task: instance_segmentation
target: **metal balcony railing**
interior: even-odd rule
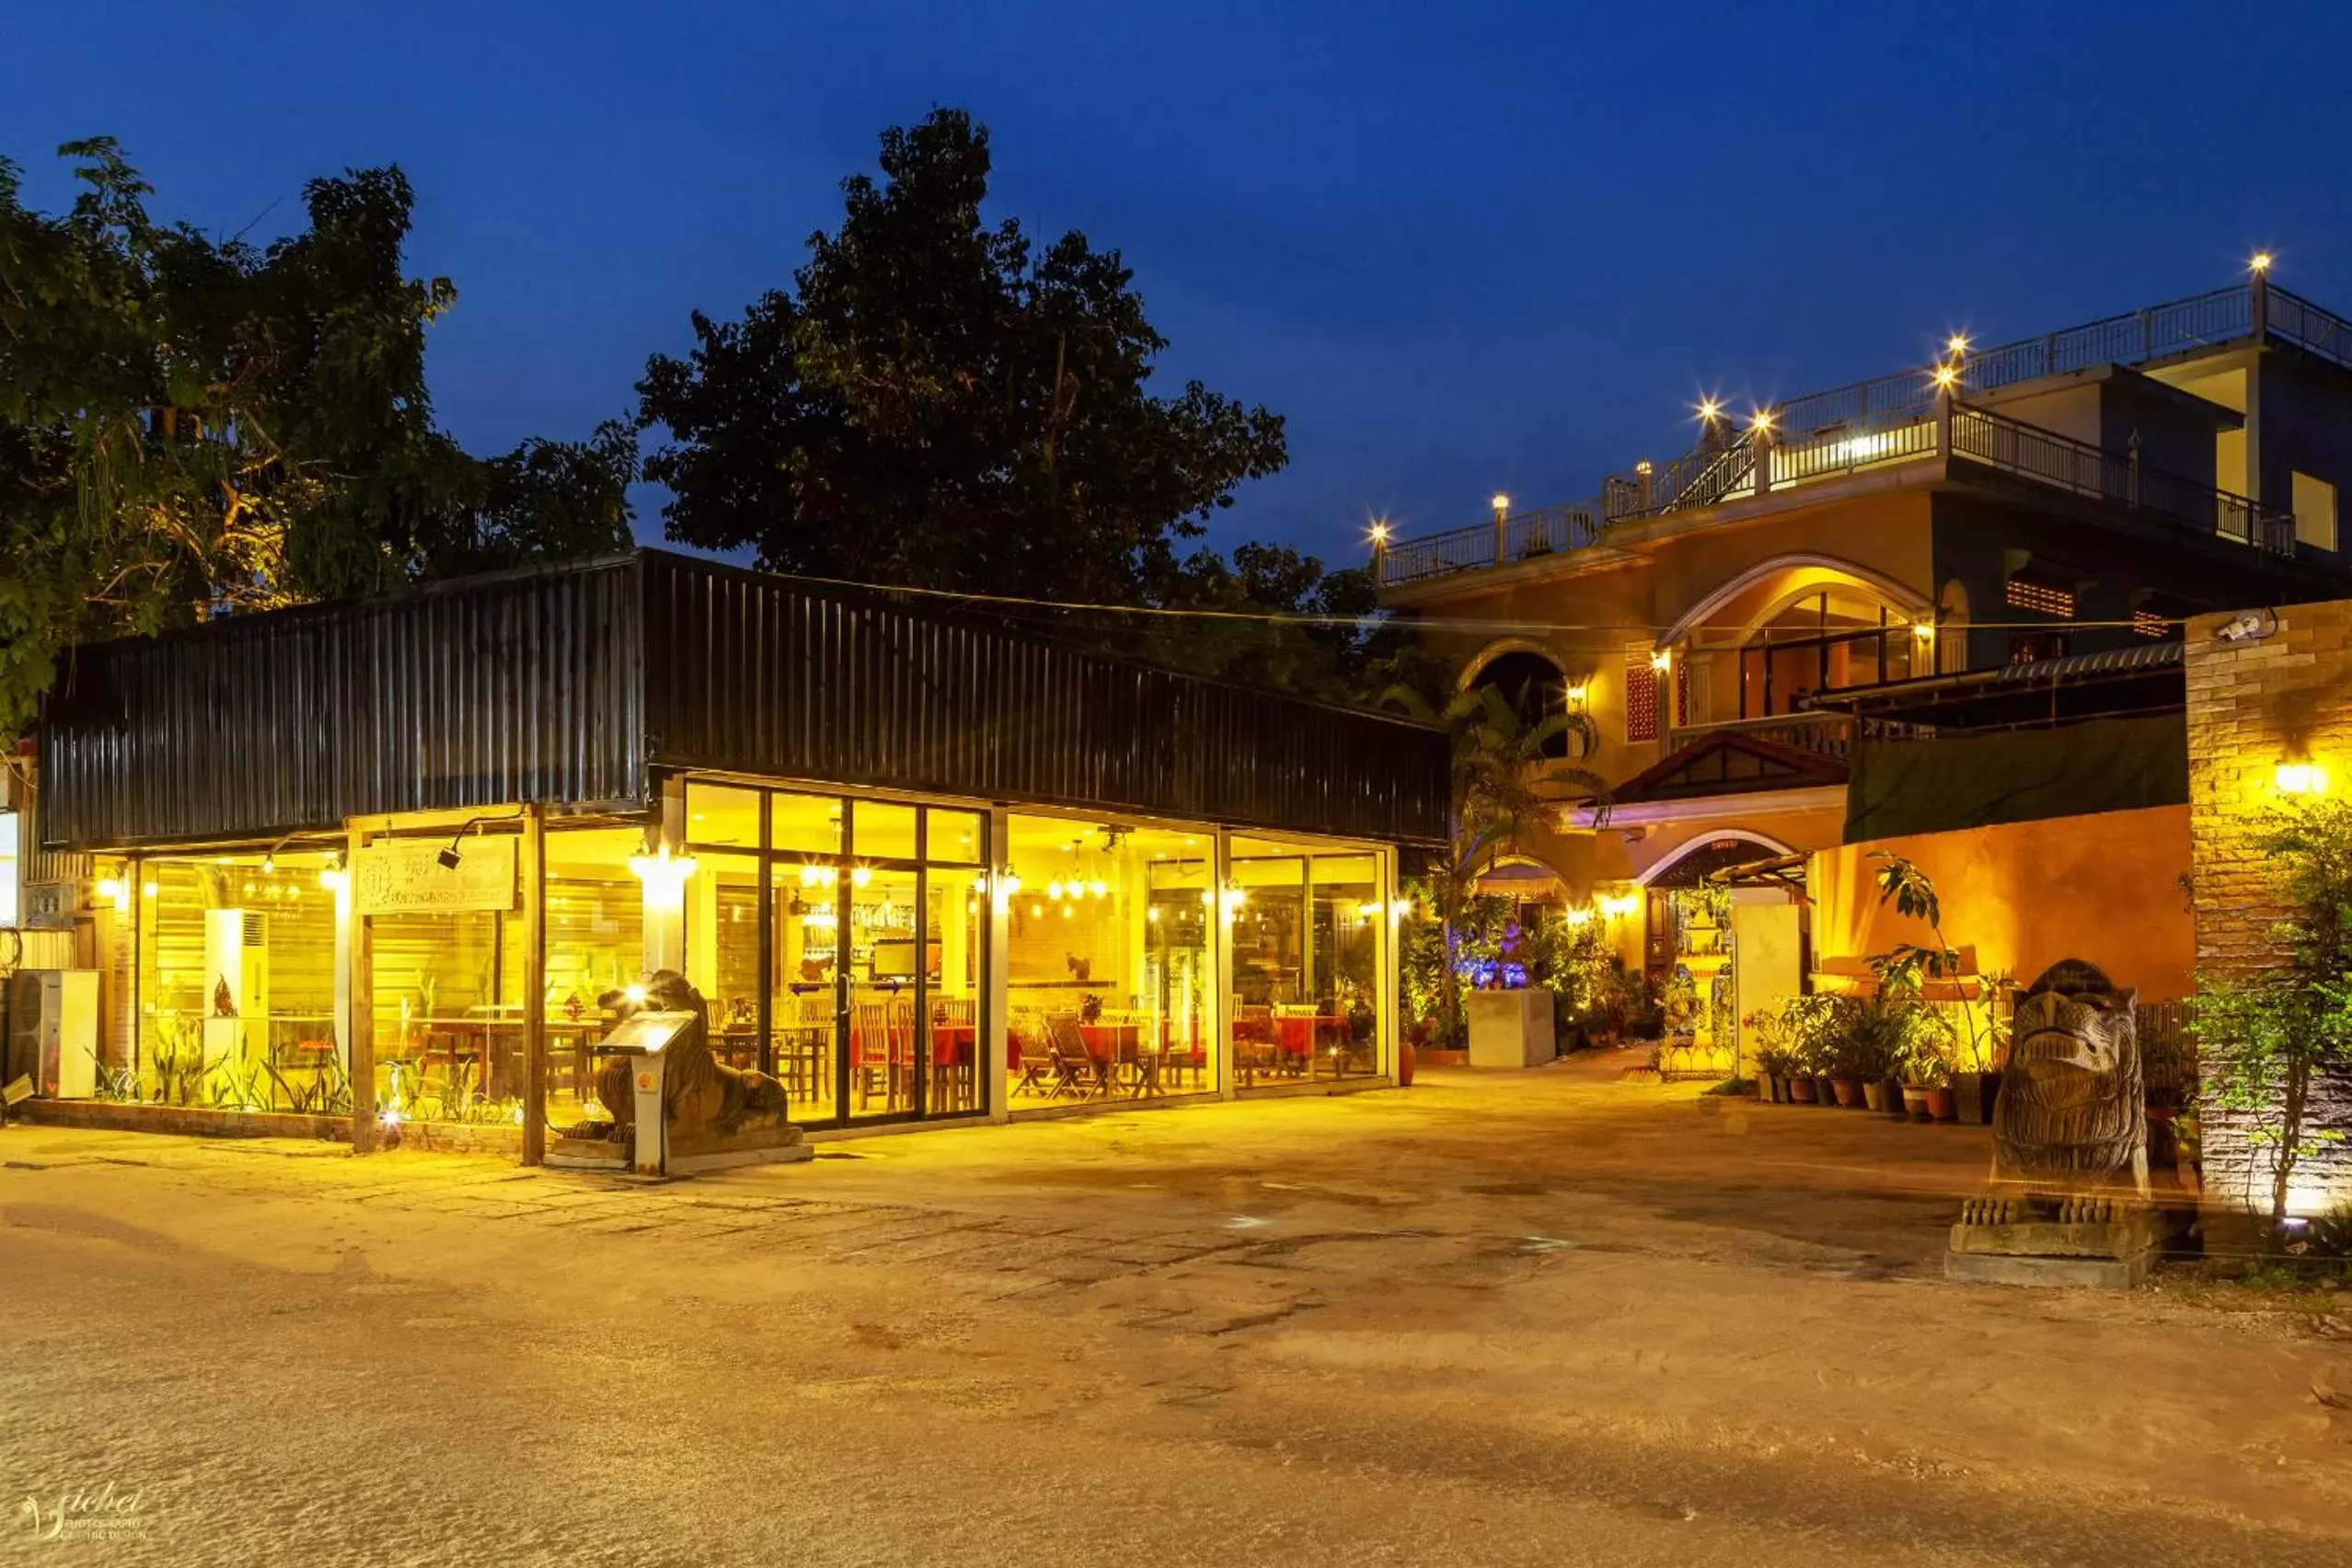
[[[1413,582],[1453,573],[1581,549],[1597,541],[1602,528],[1591,511],[1582,506],[1516,514],[1488,524],[1390,545],[1380,553],[1378,582],[1384,586]]]
[[[2112,504],[2144,520],[2168,523],[2181,529],[2253,546],[2267,554],[2292,559],[2297,545],[2292,513],[2258,506],[2248,498],[2142,466],[2135,451],[2120,455],[1995,413],[1962,407],[1953,410],[1952,455],[2065,491]]]
[[[1673,726],[1666,749],[1671,752],[1697,740],[1727,733],[1747,736],[1818,755],[1844,759],[1850,752],[1856,724],[1851,715],[1830,712],[1804,712],[1758,718]]]
[[[2139,468],[2128,454],[2109,453],[1980,409],[1955,408],[1952,454],[1939,451],[1935,380],[1928,371],[1905,371],[1793,399],[1775,409],[1767,483],[1774,489],[1938,456],[1956,457],[2286,558],[2294,554],[2292,517],[2194,481]],[[2292,346],[2352,370],[2352,322],[2266,282],[2247,282],[1967,354],[1955,390],[1960,397],[2104,364],[2140,365],[2185,352],[2256,337]],[[1390,587],[1585,548],[1616,525],[1726,504],[1758,493],[1755,441],[1718,432],[1699,448],[1653,469],[1608,478],[1596,502],[1392,544],[1378,552],[1378,582]]]

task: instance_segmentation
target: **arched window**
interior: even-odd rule
[[[1513,649],[1491,656],[1476,666],[1467,684],[1468,689],[1496,688],[1527,725],[1532,726],[1564,710],[1567,676],[1560,665],[1547,654],[1526,649]],[[1573,754],[1573,738],[1563,732],[1548,738],[1540,751],[1547,759],[1568,759]]]
[[[1829,582],[1809,586],[1767,614],[1749,628],[1739,649],[1739,717],[1767,717],[1797,712],[1802,699],[1817,692],[1899,681],[1931,673],[1932,632],[1923,638],[1916,622],[1867,585]]]

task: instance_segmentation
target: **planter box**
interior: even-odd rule
[[[1530,987],[1517,990],[1473,991],[1465,997],[1470,1034],[1470,1064],[1475,1067],[1526,1068],[1551,1061],[1557,1056],[1552,995],[1548,989]]]

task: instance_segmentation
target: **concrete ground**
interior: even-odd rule
[[[1764,1106],[1620,1081],[1609,1058],[1516,1075],[1433,1074],[1413,1090],[828,1143],[814,1162],[646,1187],[474,1159],[12,1127],[0,1132],[0,1484],[6,1562],[181,1564],[1544,1563],[2343,1564],[2352,1557],[2352,1343],[2334,1338],[2352,1300],[2282,1300],[2170,1280],[2127,1296],[2029,1292],[1944,1283],[1942,1230],[1987,1158],[1982,1129],[1906,1126],[1862,1113]]]

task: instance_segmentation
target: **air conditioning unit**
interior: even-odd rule
[[[21,1077],[29,1077],[36,1095],[60,1099],[88,1099],[96,1093],[98,1037],[98,973],[88,969],[18,970],[8,981],[8,1026],[5,1069],[0,1069],[0,1083],[12,1083]]]

